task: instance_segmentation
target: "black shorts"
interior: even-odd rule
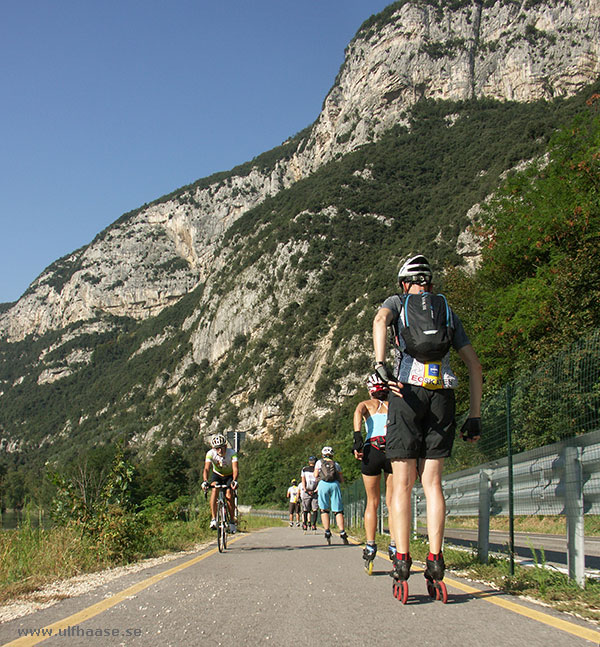
[[[387,425],[386,446],[386,455],[389,460],[412,458],[444,458],[450,456],[455,436],[455,394],[453,389],[430,390],[423,387],[404,384],[402,388],[403,398],[390,394]]]
[[[230,485],[233,480],[233,479],[232,475],[226,476],[224,476],[213,473],[211,481],[210,480],[211,484],[224,485]]]
[[[361,474],[369,476],[380,476],[382,469],[387,475],[392,473],[391,461],[386,456],[385,451],[378,449],[369,443],[365,443],[363,450],[363,455],[361,467]]]

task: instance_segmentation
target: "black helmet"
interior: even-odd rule
[[[428,260],[423,255],[417,255],[406,260],[400,269],[398,275],[399,282],[414,283],[421,285],[428,285],[432,280],[432,272]]]

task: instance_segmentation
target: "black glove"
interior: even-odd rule
[[[392,372],[388,369],[387,365],[383,362],[376,362],[374,368],[375,372],[385,383],[392,382],[397,382],[397,381]]]
[[[460,434],[463,440],[467,441],[468,440],[481,436],[482,431],[481,418],[467,418],[462,427],[460,431]]]
[[[354,434],[354,441],[352,449],[353,454],[355,451],[360,453],[362,450],[364,443],[363,444],[362,433],[359,431],[355,431]]]

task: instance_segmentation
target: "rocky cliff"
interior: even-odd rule
[[[144,413],[136,413],[138,423],[133,439],[143,444],[177,433],[176,427],[193,418],[205,432],[234,428],[269,437],[275,428],[298,432],[311,416],[317,418],[353,391],[362,372],[374,300],[367,298],[373,284],[354,270],[373,263],[373,250],[382,249],[388,239],[410,244],[403,236],[411,214],[401,214],[405,200],[397,198],[395,209],[359,204],[365,194],[382,194],[392,178],[402,196],[398,169],[377,169],[378,149],[339,170],[345,159],[380,143],[388,150],[406,140],[386,140],[394,128],[413,129],[413,109],[423,99],[466,101],[485,98],[522,102],[570,96],[600,76],[600,0],[561,2],[397,2],[364,23],[346,50],[345,60],[316,123],[277,148],[236,169],[194,183],[120,218],[88,245],[48,267],[14,306],[0,313],[0,337],[5,347],[0,399],[29,381],[43,388],[68,379],[89,366],[88,389],[94,390],[91,368],[98,363],[98,339],[119,347],[125,319],[154,322],[137,335],[123,361],[124,373],[146,362],[117,395],[97,392],[99,399],[57,419],[58,428],[38,432],[36,442],[45,444],[78,428],[116,427],[108,418],[117,400],[132,413],[145,396]],[[455,212],[455,222],[444,225],[436,214],[423,215],[421,225],[431,248],[471,261],[478,249],[466,229],[473,202]],[[25,368],[7,368],[12,350],[27,338],[30,357]],[[335,191],[317,202],[316,197],[328,173],[341,174]],[[458,112],[444,116],[444,128],[469,128]],[[488,163],[475,161],[467,173],[484,183]],[[34,423],[15,414],[15,429]],[[15,433],[8,433],[5,445],[18,446]],[[167,409],[173,413],[166,422],[158,413]],[[151,371],[149,356],[160,357]],[[324,387],[328,380],[337,386],[331,392]],[[334,374],[332,365],[346,367]],[[42,335],[47,342],[32,343]]]
[[[267,168],[249,163],[239,175],[235,170],[225,178],[185,188],[116,222],[93,242],[49,267],[9,311],[0,315],[0,336],[14,341],[106,313],[142,319],[156,314],[209,277],[218,261],[214,255],[215,246],[235,220],[262,201],[310,174],[327,162],[381,136],[395,124],[407,122],[407,110],[421,98],[461,100],[477,97],[523,101],[570,95],[600,75],[600,0],[528,2],[397,2],[364,24],[347,48],[344,63],[315,124],[292,143],[282,147],[280,157]]]

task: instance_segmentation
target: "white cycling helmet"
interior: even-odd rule
[[[333,456],[334,452],[333,448],[329,446],[325,446],[322,450],[322,456],[326,457],[329,456]]]
[[[227,442],[225,437],[224,435],[219,433],[212,436],[211,441],[211,446],[214,448],[223,447],[221,446],[226,446]]]
[[[428,260],[422,255],[417,255],[406,260],[400,269],[398,275],[398,279],[400,283],[404,282],[409,283],[416,283],[420,285],[427,285],[432,282],[432,272]]]

